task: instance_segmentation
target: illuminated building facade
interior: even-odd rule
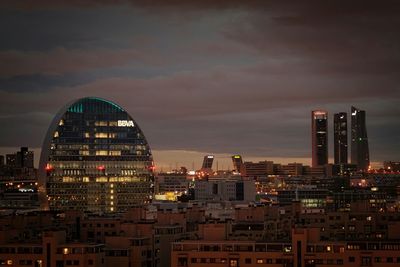
[[[40,175],[39,190],[44,207],[54,210],[67,210],[72,209],[96,212],[117,212],[126,210],[134,204],[146,202],[151,198],[153,187],[153,166],[151,150],[142,132],[137,124],[125,110],[116,104],[100,98],[89,97],[80,99],[69,104],[56,115],[50,126],[43,144],[39,168]]]
[[[312,167],[322,166],[328,163],[328,112],[320,110],[316,110],[311,112],[312,126]]]
[[[278,201],[280,205],[290,205],[293,200],[297,200],[301,202],[303,207],[308,208],[321,208],[325,207],[326,203],[326,199],[329,193],[329,191],[325,189],[319,189],[315,187],[311,187],[293,189],[283,190],[278,190]]]
[[[351,163],[357,165],[358,170],[367,170],[369,166],[370,162],[369,155],[369,149],[367,133],[366,124],[366,112],[362,110],[358,109],[354,107],[351,107]]]
[[[343,113],[340,113],[334,114],[334,163],[337,164],[347,164],[348,162],[348,157],[347,124],[347,113],[341,112]]]

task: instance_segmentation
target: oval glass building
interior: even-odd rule
[[[137,124],[125,110],[113,102],[93,97],[88,97],[74,101],[66,106],[56,115],[49,128],[43,143],[39,167],[40,175],[40,189],[43,207],[53,210],[67,210],[74,209],[101,213],[106,212],[123,212],[133,205],[150,201],[153,189],[153,164],[151,151],[145,137]]]

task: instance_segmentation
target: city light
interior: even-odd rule
[[[400,156],[399,152],[400,62],[400,1],[200,1],[8,1],[1,2],[0,88],[1,150],[0,159],[0,266],[68,267],[73,266],[108,267],[245,267],[400,266]]]

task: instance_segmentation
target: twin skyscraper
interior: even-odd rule
[[[368,142],[366,126],[366,112],[351,106],[351,164],[357,165],[357,170],[368,170],[370,163]],[[328,112],[321,110],[315,110],[311,112],[312,126],[312,166],[315,167],[322,166],[328,163]],[[334,164],[348,164],[348,132],[347,113],[343,112],[334,114]]]

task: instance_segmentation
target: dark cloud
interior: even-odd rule
[[[181,149],[219,153],[241,153],[263,157],[310,157],[310,110],[322,107],[331,113],[349,110],[352,104],[366,110],[372,160],[397,159],[400,146],[394,141],[399,139],[400,61],[400,2],[394,1],[305,1],[165,1],[56,1],[27,1],[2,1],[0,5],[4,6],[0,29],[6,37],[0,49],[0,121],[7,129],[0,132],[0,146],[17,146],[25,141],[25,133],[30,131],[29,146],[40,146],[41,139],[53,114],[71,99],[93,95],[102,97],[115,101],[128,110],[141,126],[154,149],[172,150]]]
[[[18,75],[49,74],[55,75],[59,74],[84,71],[92,69],[125,65],[131,62],[145,61],[146,55],[139,52],[133,49],[129,50],[101,50],[97,49],[88,51],[89,50],[67,50],[63,48],[58,48],[47,52],[31,52],[9,51],[0,52],[0,77],[8,77]]]
[[[222,8],[243,7],[264,6],[268,5],[271,1],[254,0],[247,3],[239,0],[223,1],[204,0],[200,1],[195,0],[191,1],[175,0],[124,0],[84,0],[86,1],[78,0],[36,0],[18,1],[6,0],[1,2],[4,7],[8,7],[22,9],[32,9],[55,8],[75,7],[84,8],[89,8],[105,6],[124,5],[128,5],[151,8],[161,7],[195,8]]]
[[[23,75],[0,79],[0,91],[14,92],[33,92],[31,91],[41,92],[51,90],[55,88],[62,87],[72,87],[84,84],[95,80],[96,78],[87,73],[84,75],[45,75],[41,74]]]
[[[1,4],[5,6],[27,8],[33,9],[47,7],[66,7],[70,6],[83,7],[90,7],[107,6],[129,4],[135,6],[155,7],[159,6],[172,7],[211,8],[230,8],[234,7],[239,8],[253,7],[258,8],[263,6],[268,8],[285,7],[291,6],[295,9],[312,14],[316,11],[320,11],[324,14],[335,14],[338,12],[351,14],[356,13],[364,13],[383,10],[387,11],[387,6],[397,6],[398,1],[394,0],[385,0],[378,6],[375,1],[369,0],[337,1],[326,1],[322,2],[317,0],[308,0],[300,2],[292,1],[280,1],[278,2],[270,0],[253,0],[249,1],[233,0],[222,0],[218,1],[208,0],[194,0],[190,1],[182,0],[28,0],[22,1],[4,0]]]

